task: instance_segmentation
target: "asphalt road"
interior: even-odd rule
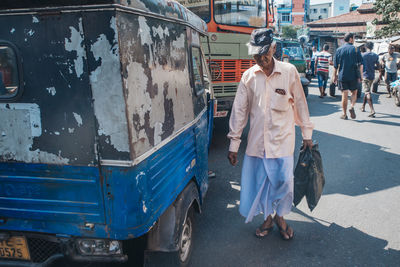
[[[231,167],[226,158],[228,145],[226,137],[228,126],[227,120],[217,120],[212,144],[209,156],[209,168],[215,171],[217,177],[210,180],[210,185],[201,216],[197,217],[191,266],[355,266],[400,266],[400,107],[395,107],[393,99],[388,99],[383,86],[379,88],[378,94],[373,94],[377,118],[368,118],[369,107],[365,113],[360,112],[361,99],[359,99],[356,108],[357,119],[353,120],[340,120],[340,96],[319,98],[314,78],[308,99],[309,110],[315,126],[313,139],[319,143],[319,147],[323,160],[326,182],[322,198],[314,211],[310,212],[304,199],[287,218],[288,223],[295,229],[295,238],[291,241],[282,241],[276,229],[269,235],[262,239],[255,238],[254,229],[263,222],[262,215],[257,216],[251,223],[245,224],[238,211],[240,190],[240,172],[246,141],[242,142],[239,154],[239,166]],[[295,157],[296,162],[301,139],[300,130],[296,129],[297,135]]]
[[[246,224],[238,211],[240,191],[240,171],[246,143],[246,130],[239,153],[239,165],[232,168],[227,159],[228,141],[226,137],[228,130],[228,119],[217,119],[215,123],[214,136],[209,155],[209,168],[216,172],[216,178],[211,179],[202,214],[196,216],[194,239],[194,248],[190,265],[194,267],[279,266],[400,266],[400,107],[395,106],[393,99],[388,99],[383,86],[379,88],[379,94],[373,94],[377,118],[369,118],[367,113],[360,112],[361,99],[357,102],[355,120],[340,120],[340,96],[319,98],[314,78],[308,99],[309,110],[315,126],[313,139],[318,142],[323,161],[326,182],[323,194],[317,207],[311,213],[304,199],[286,219],[295,230],[295,238],[291,241],[282,241],[276,227],[274,231],[263,239],[255,238],[254,231],[263,221],[262,215],[257,216],[251,223]],[[121,266],[117,264],[100,263],[84,264],[57,262],[52,266],[63,267]],[[297,161],[301,139],[301,132],[297,129],[295,161]],[[174,266],[165,262],[158,266]],[[136,266],[141,266],[140,261],[137,257]]]

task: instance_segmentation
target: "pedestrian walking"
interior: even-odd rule
[[[329,75],[329,65],[332,64],[332,55],[328,52],[329,48],[329,44],[324,44],[323,49],[324,50],[316,55],[315,63],[315,67],[317,72],[318,84],[320,92],[320,98],[322,98],[327,95],[326,94],[325,92]]]
[[[384,54],[382,58],[382,62],[385,67],[385,80],[388,93],[388,98],[392,97],[391,96],[390,83],[394,82],[397,78],[397,72],[398,68],[397,65],[397,61],[400,57],[400,53],[396,52],[394,52],[394,46],[389,44],[388,53]]]
[[[379,68],[379,57],[376,53],[372,52],[374,44],[371,42],[367,42],[365,46],[367,52],[362,53],[363,69],[363,77],[362,86],[365,93],[364,96],[361,111],[365,113],[365,106],[368,101],[371,112],[368,116],[371,117],[375,117],[375,111],[373,106],[373,102],[371,96],[371,88],[373,84],[375,77],[375,70]]]
[[[312,48],[312,54],[310,64],[312,74],[315,78],[315,64],[316,56],[318,52],[317,48],[318,47],[314,46]]]
[[[362,59],[361,54],[353,45],[354,39],[354,35],[351,33],[347,33],[344,38],[345,44],[337,49],[334,58],[334,78],[333,82],[336,83],[338,79],[338,87],[342,92],[342,103],[343,115],[339,118],[347,120],[347,113],[348,95],[351,90],[351,107],[349,110],[351,118],[354,119],[356,118],[355,110],[354,109],[357,98],[357,91],[358,83],[361,83],[361,73],[363,73],[362,66]]]
[[[294,66],[288,63],[278,61],[273,58],[276,46],[271,29],[257,29],[252,32],[248,48],[249,55],[253,55],[257,64],[245,71],[239,84],[232,109],[229,124],[230,129],[227,136],[230,140],[230,144],[228,156],[229,162],[234,166],[238,163],[237,154],[241,142],[240,138],[250,116],[250,126],[241,177],[240,212],[246,219],[246,223],[251,221],[253,217],[261,213],[264,213],[264,223],[255,231],[258,237],[266,236],[273,228],[274,223],[278,226],[281,237],[285,240],[293,239],[294,232],[282,217],[290,213],[293,200],[293,156],[295,140],[295,123],[301,127],[303,138],[303,144],[307,147],[312,148],[312,135],[313,125],[310,121],[308,108],[298,72]]]

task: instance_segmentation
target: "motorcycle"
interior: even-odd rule
[[[400,106],[400,77],[399,75],[398,79],[390,84],[391,89],[392,93],[395,103],[396,106]]]

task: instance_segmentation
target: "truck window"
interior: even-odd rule
[[[195,92],[197,96],[201,95],[203,93],[205,88],[204,81],[203,76],[204,78],[203,72],[202,61],[200,48],[198,47],[192,47],[192,57],[193,75],[193,79]]]
[[[6,101],[14,97],[18,94],[19,88],[19,77],[17,61],[16,52],[11,46],[0,43],[0,100]]]

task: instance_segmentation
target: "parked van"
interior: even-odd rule
[[[148,251],[170,252],[180,265],[188,264],[192,246],[194,212],[199,212],[208,187],[208,147],[212,125],[212,94],[206,66],[200,44],[200,37],[206,35],[206,23],[175,1],[159,0],[96,0],[86,1],[66,0],[22,1],[5,0],[0,3],[0,264],[30,266],[34,263],[45,265],[63,257],[78,261],[127,262],[130,241],[145,236]]]

